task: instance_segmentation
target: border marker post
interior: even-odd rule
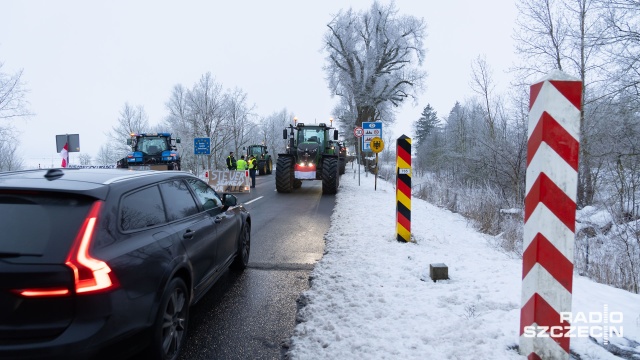
[[[520,323],[520,353],[530,359],[569,359],[570,338],[561,336],[551,336],[552,332],[546,332],[539,336],[540,329],[570,326],[568,322],[561,318],[560,313],[571,311],[574,249],[580,120],[582,85],[580,81],[560,71],[554,71],[539,82],[530,87],[530,101],[528,134],[526,184],[523,249],[522,300]],[[532,336],[534,328],[539,330]]]

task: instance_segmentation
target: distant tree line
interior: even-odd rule
[[[513,35],[520,60],[511,68],[512,82],[509,92],[498,93],[490,64],[482,54],[471,63],[470,87],[476,95],[455,103],[447,114],[438,115],[428,103],[414,120],[414,171],[423,181],[415,186],[417,195],[435,204],[463,214],[472,220],[481,231],[494,235],[497,247],[521,256],[528,128],[529,86],[554,70],[560,70],[581,80],[583,84],[582,109],[580,115],[580,156],[577,199],[578,209],[608,209],[611,219],[607,226],[585,222],[578,225],[575,264],[579,271],[599,281],[639,293],[640,268],[640,0],[517,0],[518,14]],[[422,65],[425,54],[426,25],[423,19],[400,13],[394,2],[384,5],[375,0],[367,10],[342,9],[329,21],[322,44],[326,56],[325,71],[330,92],[339,100],[332,113],[348,144],[356,144],[351,129],[365,121],[394,122],[396,110],[408,99],[416,99],[427,77]],[[151,125],[142,105],[124,104],[109,135],[109,143],[102,146],[95,160],[100,165],[113,164],[127,153],[126,139],[131,132],[167,131],[181,138],[182,167],[197,173],[204,169],[222,169],[228,152],[241,153],[243,147],[253,143],[265,143],[273,155],[283,150],[282,129],[292,122],[293,115],[284,109],[265,116],[258,115],[243,89],[227,89],[207,72],[190,87],[176,83],[166,104],[167,116],[158,124]],[[0,63],[0,170],[20,168],[20,160],[5,158],[16,150],[15,134],[3,119],[28,116],[24,85],[20,82],[21,72],[5,74]],[[195,137],[211,138],[211,156],[194,156],[191,149]],[[92,159],[83,157],[83,165],[89,165]],[[382,158],[394,159],[388,151]]]
[[[433,202],[464,214],[474,220],[479,229],[494,235],[501,247],[517,253],[522,251],[522,217],[513,218],[511,209],[524,207],[529,86],[556,68],[583,81],[583,102],[580,117],[580,156],[577,201],[578,209],[607,209],[612,220],[604,227],[586,221],[578,224],[575,265],[579,271],[599,281],[635,292],[639,291],[640,271],[640,2],[636,0],[518,0],[519,15],[514,34],[520,61],[513,67],[514,81],[509,94],[497,94],[489,63],[480,55],[472,65],[470,85],[477,96],[455,104],[448,114],[439,118],[428,103],[415,123],[416,143],[416,170],[430,179],[419,187],[421,195]]]
[[[265,144],[272,155],[284,149],[284,140],[282,140],[282,129],[293,121],[293,116],[284,109],[267,116],[259,117],[254,111],[254,106],[248,103],[248,94],[239,88],[225,89],[210,73],[206,73],[189,88],[179,83],[173,87],[170,97],[165,104],[168,115],[158,124],[150,124],[143,106],[125,103],[120,112],[116,123],[108,134],[109,142],[101,147],[97,159],[101,165],[114,164],[131,150],[125,142],[131,133],[152,132],[170,132],[173,136],[181,139],[178,149],[181,155],[182,169],[198,173],[209,169],[213,170],[225,168],[225,159],[232,150],[238,159],[245,147],[252,144]],[[194,155],[194,138],[209,138],[211,142],[211,155]]]

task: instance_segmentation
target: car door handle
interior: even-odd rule
[[[185,239],[189,239],[193,238],[193,237],[195,233],[195,231],[189,230],[188,230],[183,234],[183,238]]]
[[[216,216],[214,220],[215,223],[220,223],[222,220],[222,218],[218,216]]]

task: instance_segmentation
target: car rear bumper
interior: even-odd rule
[[[133,302],[129,299],[125,301],[126,294],[121,290],[113,292],[109,297],[94,298],[100,302],[86,298],[78,308],[78,315],[63,332],[54,338],[48,339],[24,339],[14,340],[0,339],[0,359],[74,359],[119,358],[115,355],[132,350],[119,345],[123,340],[132,338],[150,326],[151,308],[149,302],[151,295],[138,298]],[[125,309],[124,303],[128,305]],[[126,346],[131,347],[131,343]]]

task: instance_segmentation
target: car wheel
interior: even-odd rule
[[[189,293],[186,285],[181,278],[174,278],[169,283],[163,295],[158,313],[153,328],[153,337],[149,355],[154,359],[170,360],[174,360],[178,359],[183,344],[186,337],[189,311]]]
[[[249,261],[250,251],[250,227],[249,223],[245,223],[241,231],[239,242],[239,247],[236,253],[236,257],[230,267],[235,270],[244,270],[247,266]]]

